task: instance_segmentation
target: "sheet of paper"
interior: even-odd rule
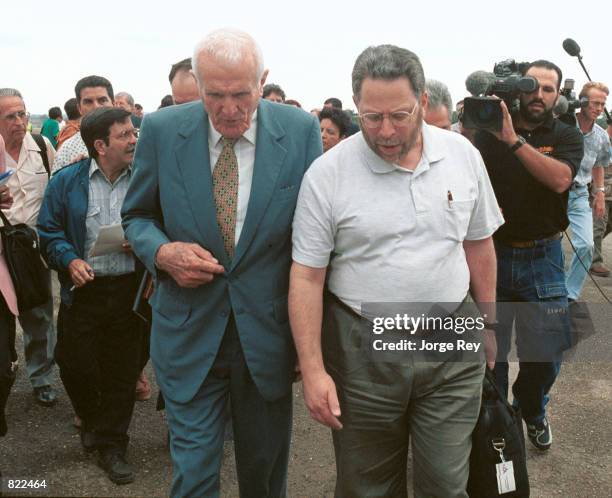
[[[104,255],[123,251],[122,244],[126,243],[124,232],[120,223],[115,225],[103,226],[100,230],[97,238],[89,254],[90,257]]]

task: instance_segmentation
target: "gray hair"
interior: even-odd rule
[[[428,108],[433,110],[443,106],[447,109],[450,119],[452,116],[452,99],[448,87],[443,83],[437,80],[432,79],[428,79],[425,86],[428,96]]]
[[[206,53],[219,61],[234,65],[239,64],[244,59],[245,55],[251,55],[254,59],[256,65],[257,75],[257,79],[260,80],[264,72],[264,64],[262,51],[256,41],[247,33],[243,31],[231,28],[221,28],[210,33],[195,46],[192,61],[192,70],[200,86],[200,80],[197,68],[197,63],[201,54]]]
[[[115,95],[115,100],[118,98],[122,97],[125,98],[130,106],[133,107],[135,102],[134,99],[131,94],[130,94],[126,92],[120,92]]]
[[[352,73],[352,86],[354,96],[359,99],[362,85],[364,80],[369,77],[374,79],[393,80],[404,77],[408,79],[416,97],[419,98],[424,89],[425,83],[423,68],[417,55],[410,51],[393,45],[380,45],[378,46],[370,46],[359,55],[355,63]]]
[[[16,89],[12,88],[0,88],[0,98],[7,97],[17,97],[23,100],[22,94]]]

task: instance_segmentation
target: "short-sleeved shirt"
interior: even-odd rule
[[[569,223],[567,215],[568,191],[559,194],[550,189],[539,181],[528,171],[515,154],[511,152],[508,146],[486,131],[476,133],[474,144],[480,151],[486,166],[498,201],[506,222],[495,235],[495,240],[536,240],[551,236],[567,227]],[[569,165],[574,178],[579,167],[583,154],[583,138],[579,130],[556,119],[551,118],[533,130],[516,129],[517,133],[524,137],[529,144],[541,153]]]
[[[479,240],[491,236],[503,221],[482,160],[477,150],[462,135],[423,124],[423,154],[418,166],[412,171],[387,162],[374,153],[360,133],[346,139],[315,161],[306,173],[301,187],[293,224],[293,260],[301,264],[316,268],[323,268],[329,265],[328,286],[333,293],[359,313],[363,302],[461,302],[468,290],[470,277],[462,242],[466,240]]]
[[[595,167],[606,167],[610,161],[610,142],[609,137],[605,130],[596,123],[594,123],[592,128],[588,133],[583,133],[584,145],[584,154],[579,169],[575,178],[574,183],[579,186],[585,186],[592,181],[592,169]],[[577,129],[580,130],[578,122]]]
[[[81,136],[80,132],[78,132],[62,144],[55,157],[55,160],[52,167],[52,171],[54,172],[64,167],[77,161],[77,159],[81,159],[84,157],[89,157],[88,154],[87,148]]]
[[[44,165],[41,155],[41,150],[29,132],[24,137],[17,162],[6,152],[5,157],[7,167],[15,169],[15,173],[8,179],[7,184],[13,198],[13,203],[10,209],[4,211],[7,217],[12,224],[24,223],[30,226],[35,227],[45,190],[48,183],[48,173]],[[47,138],[44,138],[46,145],[48,162],[52,165],[55,155],[55,150],[51,145]]]

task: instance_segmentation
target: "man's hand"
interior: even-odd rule
[[[604,192],[598,191],[595,194],[593,202],[593,211],[597,219],[601,219],[605,213],[605,197]]]
[[[3,209],[8,209],[12,206],[13,202],[13,199],[10,193],[9,189],[7,185],[4,185],[0,187],[0,208]]]
[[[68,268],[69,273],[72,281],[75,287],[81,287],[94,279],[94,273],[92,268],[84,260],[80,259],[74,259],[69,263]]]
[[[218,263],[217,259],[213,257],[211,253],[195,243],[175,242],[161,245],[157,253],[155,263],[158,268],[168,273],[177,283],[181,287],[194,288],[212,281],[215,274],[220,274],[224,273],[224,267]]]
[[[338,418],[341,413],[334,380],[323,370],[303,377],[304,393],[305,402],[312,417],[317,421],[333,429],[338,430],[342,429],[342,425]]]
[[[513,125],[512,118],[510,114],[504,101],[501,99],[500,105],[502,112],[503,118],[501,131],[495,131],[487,130],[492,134],[499,140],[510,146],[517,142],[518,136],[515,131]]]

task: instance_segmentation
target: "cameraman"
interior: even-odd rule
[[[548,61],[539,60],[527,65],[525,74],[538,80],[539,88],[533,92],[521,94],[519,111],[512,117],[502,101],[503,125],[501,132],[477,132],[474,143],[481,153],[506,222],[494,235],[497,258],[497,301],[502,302],[536,302],[555,311],[563,337],[561,349],[567,348],[567,301],[561,233],[568,225],[567,209],[568,191],[583,156],[583,140],[580,131],[553,118],[553,108],[558,99],[562,73],[556,65]],[[541,313],[537,321],[525,319],[507,308],[498,310],[498,354],[495,372],[499,386],[508,394],[508,369],[507,356],[510,349],[512,322],[516,319],[517,346],[520,362],[518,376],[512,388],[515,404],[519,405],[527,425],[529,438],[538,449],[547,450],[553,441],[545,410],[548,394],[560,370],[560,354],[544,355],[534,352],[548,350],[547,344],[542,345],[538,333],[548,329],[550,319]]]

